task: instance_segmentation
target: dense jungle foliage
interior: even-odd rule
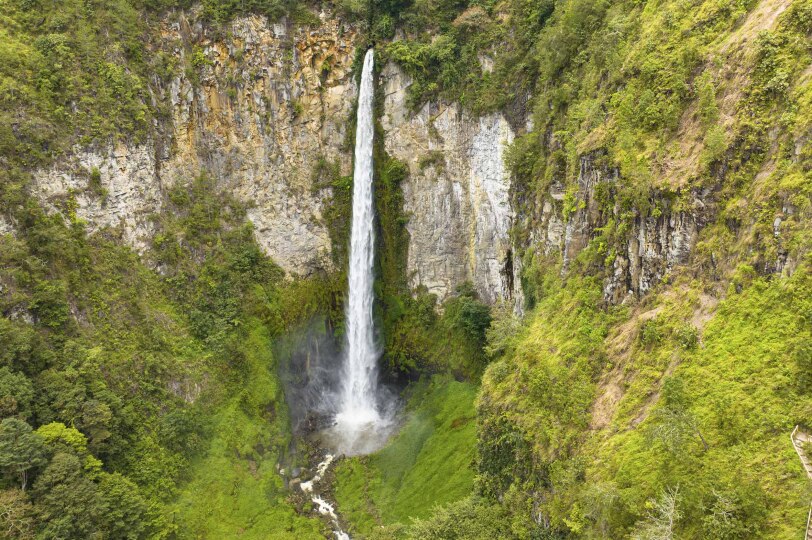
[[[258,248],[244,207],[206,173],[167,189],[165,211],[153,217],[154,239],[143,255],[133,252],[114,228],[90,234],[76,214],[75,193],[53,203],[59,212],[47,213],[30,190],[30,173],[79,146],[155,138],[170,113],[152,90],[180,71],[200,69],[191,50],[183,62],[154,44],[161,18],[174,10],[199,9],[203,22],[223,31],[232,18],[250,14],[314,25],[322,7],[361,28],[361,43],[376,43],[380,65],[391,59],[412,78],[410,105],[457,101],[472,115],[501,111],[518,132],[508,156],[518,220],[511,233],[523,266],[524,315],[502,305],[486,307],[467,283],[442,305],[424,290],[411,290],[405,265],[408,242],[401,187],[409,170],[384,152],[380,125],[375,149],[378,246],[376,315],[385,345],[381,364],[388,379],[408,385],[404,425],[387,447],[374,455],[343,460],[335,468],[334,497],[352,538],[478,539],[671,538],[797,538],[803,533],[812,494],[788,435],[796,425],[812,429],[812,292],[810,247],[812,207],[812,2],[805,0],[348,0],[321,3],[280,0],[0,0],[0,216],[15,224],[14,233],[0,236],[0,538],[322,538],[332,533],[312,508],[291,497],[277,469],[296,460],[273,343],[319,316],[341,335],[351,180],[326,160],[312,174],[333,190],[326,212],[337,272],[292,281]],[[646,295],[617,305],[606,301],[602,288],[636,221],[691,210],[697,197],[710,209],[691,259]],[[577,182],[584,155],[619,179],[596,188],[603,224],[566,269],[560,255],[538,251],[532,241],[551,185],[561,186],[566,196],[551,203],[567,219],[587,204]],[[86,171],[89,190],[104,198],[97,171]]]

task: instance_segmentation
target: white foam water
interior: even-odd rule
[[[300,484],[300,489],[307,494],[311,494],[311,500],[316,506],[317,511],[322,515],[330,518],[332,523],[335,528],[333,532],[337,540],[351,540],[349,535],[341,529],[340,522],[333,506],[327,501],[319,495],[312,495],[314,489],[323,478],[334,459],[334,455],[328,454],[323,461],[318,464],[316,474],[310,481]]]
[[[392,424],[391,415],[382,413],[377,403],[377,363],[379,352],[375,337],[373,316],[374,246],[373,147],[374,124],[373,109],[373,78],[374,54],[371,48],[365,55],[360,87],[357,115],[350,253],[348,306],[346,312],[347,339],[336,423],[330,434],[338,452],[347,455],[355,455],[373,452],[384,444]]]

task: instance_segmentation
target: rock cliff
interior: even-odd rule
[[[169,81],[153,80],[154,100],[169,109],[166,122],[156,122],[156,136],[143,143],[78,148],[54,167],[35,173],[34,190],[46,203],[74,194],[78,217],[86,220],[91,230],[106,227],[119,227],[123,238],[141,252],[148,245],[152,228],[151,216],[160,211],[167,186],[205,172],[249,206],[248,218],[254,223],[256,239],[265,251],[288,272],[305,275],[330,266],[330,239],[320,216],[326,193],[313,186],[312,175],[316,163],[322,158],[340,163],[344,174],[350,171],[351,155],[343,151],[346,126],[355,102],[356,88],[351,72],[355,53],[355,30],[322,13],[320,25],[300,28],[288,23],[269,24],[262,16],[236,19],[221,35],[196,20],[194,14],[178,14],[164,20],[154,54],[164,54],[178,67]],[[88,189],[92,169],[98,169],[104,197]]]
[[[630,210],[633,215],[632,224],[606,259],[607,273],[604,282],[604,300],[617,304],[630,297],[644,295],[676,266],[687,262],[702,226],[707,223],[708,211],[699,194],[691,192],[684,198],[687,202],[676,204],[678,193],[654,193],[649,201],[659,206],[656,212],[644,216],[637,207]],[[613,219],[619,221],[623,212],[618,201],[611,195],[620,177],[618,171],[601,163],[601,152],[595,152],[580,157],[580,168],[574,192],[569,193],[571,210],[564,209],[564,201],[568,194],[563,183],[554,181],[537,210],[539,223],[531,233],[532,242],[525,248],[541,250],[544,254],[558,253],[562,258],[565,275],[573,261],[595,235]],[[598,192],[602,184],[609,196],[602,201]]]
[[[74,199],[77,216],[87,221],[91,230],[107,227],[117,228],[126,242],[144,252],[154,231],[153,216],[161,210],[167,187],[205,172],[247,205],[258,243],[288,273],[303,275],[330,268],[330,239],[321,215],[328,191],[314,184],[313,171],[321,158],[340,163],[341,174],[350,173],[352,156],[345,136],[358,92],[352,72],[357,43],[355,29],[322,12],[319,24],[307,27],[255,17],[236,18],[224,31],[215,31],[200,22],[194,13],[178,13],[164,19],[152,53],[165,55],[175,67],[172,77],[152,79],[153,98],[167,113],[147,141],[80,147],[53,167],[36,172],[33,190],[51,208],[63,208],[66,195]],[[430,102],[413,112],[406,102],[411,79],[392,62],[382,67],[378,91],[383,93],[382,125],[386,152],[407,164],[410,173],[403,186],[409,243],[407,270],[411,287],[423,286],[443,300],[460,284],[470,280],[485,302],[509,301],[520,308],[523,302],[520,281],[521,252],[528,250],[561,254],[564,272],[601,226],[620,213],[620,208],[601,208],[596,191],[600,183],[610,186],[618,180],[618,172],[600,163],[595,154],[582,156],[576,190],[570,193],[558,178],[518,225],[510,176],[504,162],[505,151],[515,137],[511,123],[499,112],[476,118],[456,103]],[[604,292],[605,300],[619,303],[630,295],[644,294],[678,264],[686,262],[705,219],[700,194],[689,194],[690,204],[677,206],[666,201],[658,216],[636,217],[622,244],[608,260]],[[514,247],[510,230],[516,226],[529,229],[527,244]],[[575,197],[576,205],[565,215],[564,198]],[[93,170],[98,170],[99,186],[92,187]]]
[[[166,55],[178,67],[170,80],[153,79],[154,100],[167,108],[167,120],[156,124],[155,136],[144,142],[79,148],[53,167],[35,173],[34,192],[54,209],[70,194],[75,201],[77,216],[87,221],[89,228],[117,227],[123,239],[141,252],[148,246],[154,227],[152,217],[160,211],[167,188],[205,171],[247,205],[259,245],[287,271],[302,276],[330,266],[330,239],[320,216],[327,193],[313,185],[312,174],[318,159],[340,162],[342,175],[351,172],[351,151],[344,138],[358,90],[351,74],[356,45],[356,30],[323,13],[318,26],[305,28],[286,23],[271,24],[261,17],[238,18],[223,32],[215,32],[197,20],[194,13],[178,14],[164,20],[154,53]],[[424,285],[443,300],[463,281],[472,281],[483,299],[489,302],[520,297],[518,266],[514,261],[508,233],[514,218],[509,199],[510,179],[503,162],[504,152],[513,139],[513,130],[499,113],[476,119],[453,103],[430,103],[414,114],[405,103],[410,80],[392,63],[383,68],[381,87],[385,94],[384,126],[386,151],[409,164],[410,177],[403,187],[410,239],[408,269],[412,286]],[[98,169],[103,194],[90,188],[92,170]]]
[[[410,235],[408,270],[412,287],[423,286],[442,299],[453,293],[455,287],[465,281],[471,281],[482,299],[490,303],[502,300],[518,300],[521,295],[518,276],[519,268],[515,263],[509,234],[514,218],[510,200],[510,176],[504,164],[504,152],[515,136],[511,128],[501,113],[475,118],[455,103],[429,102],[415,113],[408,108],[406,97],[412,80],[391,62],[383,70],[384,111],[381,122],[386,135],[385,146],[388,153],[407,164],[410,174],[404,186],[405,211],[409,217],[407,228]]]

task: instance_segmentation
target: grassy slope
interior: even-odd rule
[[[286,490],[276,469],[280,451],[285,448],[289,437],[281,387],[275,373],[275,362],[271,355],[271,343],[267,332],[258,321],[251,321],[245,348],[247,355],[248,384],[227,401],[212,417],[213,435],[207,454],[192,463],[189,472],[190,480],[182,489],[175,508],[182,538],[272,538],[287,539],[322,538],[320,521],[299,516],[286,500]]]
[[[587,323],[585,315],[594,309],[576,299],[585,297],[582,289],[567,287],[552,291],[539,305],[525,333],[516,338],[515,352],[488,368],[480,404],[484,439],[487,446],[493,421],[505,416],[531,448],[525,457],[536,465],[534,478],[545,477],[551,494],[545,510],[555,527],[595,538],[610,531],[614,538],[630,531],[634,521],[646,515],[647,501],[656,499],[666,488],[680,486],[682,519],[678,526],[685,537],[700,538],[711,534],[705,522],[717,492],[736,500],[730,511],[745,524],[740,533],[755,537],[794,538],[804,526],[809,498],[808,484],[788,437],[795,423],[810,422],[812,409],[808,396],[799,386],[799,367],[794,360],[799,345],[812,339],[808,319],[812,303],[812,277],[805,266],[787,280],[769,281],[756,277],[737,292],[733,287],[715,308],[697,283],[681,283],[654,296],[632,312],[620,311],[610,316],[595,312],[594,324]],[[664,383],[677,379],[684,384],[684,402],[709,448],[691,430],[672,447],[656,431],[663,425]],[[577,365],[579,356],[596,359],[596,377],[590,377]],[[514,482],[523,475],[513,468],[507,473]],[[493,479],[505,471],[488,472],[484,477]]]
[[[646,437],[646,428],[655,421],[645,408],[652,400],[651,391],[659,389],[664,372],[646,384],[635,384],[636,373],[643,371],[647,358],[643,351],[631,358],[642,367],[628,367],[631,382],[611,426],[598,435],[597,458],[589,472],[598,478],[615,480],[622,489],[636,492],[636,504],[642,505],[645,491],[652,493],[668,484],[682,483],[688,492],[756,486],[766,500],[768,511],[761,533],[772,538],[795,538],[805,525],[809,496],[808,483],[789,440],[789,434],[797,422],[809,422],[812,405],[806,395],[798,390],[798,368],[793,360],[793,350],[799,339],[810,340],[807,317],[812,307],[812,281],[806,269],[801,269],[792,279],[776,282],[756,281],[742,291],[723,300],[702,333],[701,345],[689,353],[674,343],[658,346],[670,355],[679,356],[667,368],[669,376],[682,378],[691,408],[710,447],[707,451],[694,439],[681,455],[672,456]],[[695,535],[702,535],[700,527],[687,523],[686,527]],[[635,429],[630,429],[642,413],[643,419]],[[667,298],[663,303],[668,306],[676,301]]]
[[[678,532],[684,538],[796,537],[802,528],[808,499],[806,483],[788,440],[795,422],[810,422],[802,341],[809,341],[809,218],[810,214],[809,75],[812,4],[808,0],[603,2],[568,0],[555,3],[554,15],[528,33],[530,45],[511,50],[522,34],[510,34],[505,49],[494,49],[495,71],[471,84],[453,78],[441,80],[440,94],[453,99],[474,95],[484,109],[504,104],[488,101],[488,84],[528,83],[515,94],[532,89],[536,131],[518,138],[509,159],[521,210],[531,227],[516,229],[518,244],[528,243],[533,221],[552,181],[569,185],[562,212],[564,220],[579,202],[576,186],[580,155],[597,149],[606,152],[606,162],[621,173],[605,200],[605,220],[562,284],[559,261],[533,260],[533,245],[523,259],[526,294],[538,303],[504,357],[488,367],[480,400],[479,485],[485,494],[498,495],[525,521],[516,527],[516,536],[558,534],[566,537],[613,538],[644,532],[642,526],[666,488],[680,488]],[[689,193],[714,206],[687,270],[679,270],[638,304],[620,308],[603,307],[600,285],[628,240],[629,226],[636,220],[659,216],[665,208],[691,208]],[[503,39],[501,20],[517,31],[539,19],[529,3],[515,1],[488,12],[478,30],[455,24],[442,29],[447,39],[394,47],[390,54],[418,77],[427,71],[423,58],[433,58],[440,74],[476,72],[473,54],[444,54],[440,47],[454,48],[477,39]],[[780,275],[772,272],[783,253],[794,263]],[[552,530],[529,523],[531,511],[549,520]],[[666,397],[666,389],[680,387],[679,399]],[[440,3],[451,17],[457,17],[450,3]],[[780,234],[772,231],[776,216],[781,218]]]
[[[469,494],[473,485],[474,472],[472,467],[475,444],[474,399],[477,390],[472,384],[455,381],[443,376],[437,376],[417,390],[409,402],[409,416],[402,429],[386,447],[372,456],[343,460],[336,469],[336,497],[341,514],[352,524],[351,532],[367,534],[379,525],[406,524],[413,518],[427,517],[435,505],[448,503],[462,498]]]

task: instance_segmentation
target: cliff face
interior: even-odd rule
[[[471,280],[482,299],[490,303],[502,300],[515,300],[520,306],[519,268],[514,259],[509,232],[515,216],[510,203],[510,177],[504,163],[504,152],[515,136],[502,114],[493,114],[479,118],[472,117],[456,103],[427,103],[417,112],[410,111],[405,100],[411,80],[391,62],[383,69],[384,113],[381,123],[386,133],[385,147],[389,154],[407,163],[410,174],[404,186],[405,211],[409,217],[410,247],[408,257],[408,273],[413,287],[423,286],[443,300],[462,282]]]
[[[408,271],[412,287],[423,286],[443,299],[460,283],[470,280],[482,298],[490,304],[506,299],[521,309],[523,298],[520,282],[522,253],[528,250],[561,257],[565,276],[575,258],[611,220],[619,221],[624,210],[611,194],[620,179],[618,171],[603,164],[600,150],[581,156],[576,190],[568,195],[562,178],[556,179],[523,216],[518,214],[510,173],[504,163],[506,149],[514,140],[514,131],[503,114],[490,114],[476,119],[455,103],[429,102],[414,112],[407,106],[407,93],[412,80],[391,62],[383,68],[384,113],[381,120],[386,136],[386,152],[408,164],[410,175],[403,189],[410,237]],[[604,281],[604,300],[615,304],[646,293],[677,266],[688,262],[701,228],[710,220],[710,193],[654,192],[648,202],[659,206],[656,215],[645,215],[635,208],[633,222],[607,260],[607,276]],[[523,245],[514,245],[511,228],[524,229],[529,240]],[[564,200],[571,196],[571,208],[566,210]]]
[[[77,216],[87,221],[89,228],[117,227],[125,241],[143,253],[154,232],[152,216],[161,211],[166,188],[205,171],[247,205],[258,243],[286,271],[303,276],[330,266],[330,241],[321,215],[327,191],[313,185],[312,173],[319,159],[339,162],[342,174],[350,174],[352,157],[345,138],[358,90],[351,72],[355,51],[355,30],[324,14],[320,25],[308,29],[287,24],[270,24],[261,17],[240,18],[231,23],[224,37],[184,14],[164,20],[155,54],[162,54],[182,68],[168,81],[153,79],[154,100],[167,106],[167,120],[156,125],[156,137],[143,142],[79,148],[53,167],[35,173],[34,190],[40,199],[54,208],[69,194],[75,200]],[[381,89],[385,94],[384,126],[386,151],[409,165],[410,176],[403,187],[410,239],[408,269],[412,286],[424,285],[443,300],[462,282],[470,280],[488,303],[510,298],[521,305],[518,272],[508,233],[514,218],[509,199],[510,179],[504,165],[504,152],[514,133],[500,114],[474,118],[454,103],[430,103],[414,114],[405,104],[410,80],[392,63],[383,68]],[[90,189],[92,170],[99,169],[101,189]]]
[[[634,216],[632,224],[620,240],[619,245],[606,259],[608,274],[604,281],[604,300],[617,304],[628,298],[645,294],[677,265],[686,263],[696,242],[699,230],[708,222],[708,209],[702,200],[710,195],[691,192],[684,195],[677,193],[654,193],[650,202],[659,205],[656,214],[645,216],[637,209],[632,209]],[[546,255],[557,253],[562,257],[564,274],[568,270],[573,261],[595,235],[612,220],[620,221],[622,210],[619,201],[607,197],[619,180],[619,172],[600,163],[601,152],[581,156],[576,190],[568,195],[562,182],[554,182],[537,207],[538,225],[533,227],[529,249],[539,250]],[[572,198],[569,211],[564,208],[564,201],[568,196]],[[681,205],[678,197],[684,200]]]
[[[168,121],[156,126],[157,138],[138,144],[79,149],[51,169],[35,173],[34,190],[46,203],[72,193],[77,203],[77,216],[87,221],[91,230],[107,226],[120,228],[123,238],[141,252],[148,245],[152,231],[151,215],[160,211],[166,188],[179,181],[187,180],[205,171],[247,205],[258,243],[285,270],[302,276],[330,266],[330,240],[320,216],[326,192],[318,191],[311,180],[314,167],[321,158],[339,162],[345,175],[351,167],[351,155],[343,151],[346,126],[355,102],[356,88],[351,73],[355,50],[355,30],[325,15],[317,27],[303,28],[285,24],[269,24],[265,18],[251,17],[234,20],[223,37],[213,35],[211,29],[182,15],[163,21],[157,53],[167,55],[171,62],[184,67],[169,81],[153,80],[154,99],[168,107]],[[88,189],[92,169],[98,168],[105,196]]]
[[[165,104],[166,120],[156,123],[155,136],[144,142],[80,148],[51,168],[35,173],[34,190],[40,199],[55,206],[68,195],[74,197],[77,216],[87,221],[91,230],[107,227],[119,228],[125,241],[143,252],[154,233],[153,216],[161,211],[167,187],[206,172],[248,206],[258,243],[285,271],[304,276],[330,267],[330,239],[321,215],[328,191],[313,183],[313,172],[320,159],[340,163],[341,174],[351,173],[351,146],[344,140],[358,91],[351,71],[357,45],[355,29],[324,13],[318,26],[298,27],[288,23],[271,24],[261,17],[239,18],[217,35],[193,17],[181,14],[164,19],[154,51],[178,66],[167,81],[156,76],[152,83],[154,102]],[[618,172],[601,165],[596,153],[582,156],[576,192],[567,194],[563,184],[555,181],[520,224],[511,200],[511,178],[504,162],[506,148],[514,140],[514,131],[502,113],[474,117],[456,103],[431,102],[414,112],[406,103],[411,80],[392,62],[382,68],[378,92],[384,92],[383,125],[387,153],[408,164],[409,176],[403,187],[410,240],[407,267],[411,287],[423,286],[443,300],[462,282],[471,280],[484,302],[508,301],[520,308],[523,302],[519,276],[522,250],[561,254],[565,274],[574,258],[620,209],[601,207],[596,189],[618,182]],[[686,262],[706,217],[701,195],[692,193],[687,204],[666,203],[658,217],[638,217],[611,259],[603,293],[606,301],[621,302],[630,295],[643,295],[676,265]],[[529,229],[528,244],[513,246],[511,227]],[[100,186],[92,187],[92,170],[99,170]],[[568,195],[576,202],[569,211],[564,208]]]

